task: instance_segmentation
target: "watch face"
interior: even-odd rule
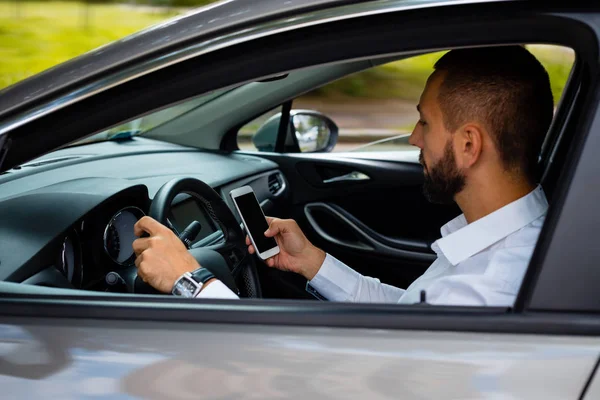
[[[174,295],[183,297],[190,298],[194,297],[201,287],[197,283],[187,276],[184,276],[178,280],[174,287],[172,292]]]

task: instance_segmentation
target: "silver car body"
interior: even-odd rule
[[[380,399],[399,398],[411,400],[430,399],[578,399],[598,358],[600,338],[541,337],[534,335],[477,334],[438,332],[284,327],[213,324],[165,323],[76,320],[62,320],[59,326],[54,320],[24,321],[15,319],[4,321],[0,328],[2,355],[0,363],[0,383],[10,398],[84,398],[213,399],[217,398],[298,399]]]

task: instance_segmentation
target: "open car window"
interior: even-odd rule
[[[306,93],[293,99],[293,109],[317,111],[330,118],[337,126],[339,130],[337,141],[332,148],[326,150],[311,146],[300,148],[301,153],[314,151],[388,153],[405,152],[414,152],[415,148],[408,143],[408,138],[419,118],[416,107],[428,76],[433,72],[433,64],[447,51],[443,51],[410,57],[376,66],[341,78]],[[544,66],[549,74],[555,106],[559,104],[575,61],[575,55],[572,49],[563,46],[533,44],[526,46]],[[262,136],[256,138],[255,133],[273,116],[274,111],[270,111],[259,116],[240,129],[237,136],[237,143],[240,149],[246,151],[272,151],[272,147],[266,146]]]
[[[89,146],[112,140],[129,141],[132,153],[127,153],[127,146],[87,147],[106,151],[100,171],[75,168],[54,183],[68,186],[68,182],[91,176],[117,177],[143,186],[115,201],[120,206],[91,212],[63,237],[56,237],[60,254],[72,254],[59,259],[61,265],[79,264],[86,246],[96,243],[107,265],[133,267],[132,234],[120,232],[149,211],[149,203],[158,197],[157,190],[171,179],[185,175],[200,176],[216,189],[226,203],[231,190],[246,184],[255,184],[259,202],[267,215],[282,218],[296,217],[309,236],[331,256],[328,266],[346,264],[363,275],[377,279],[401,291],[410,286],[437,258],[432,245],[439,238],[440,227],[459,215],[457,207],[430,204],[421,194],[422,170],[417,166],[419,150],[407,141],[413,125],[400,121],[419,120],[416,104],[435,63],[445,52],[438,52],[410,57],[369,68],[373,60],[339,63],[333,66],[306,68],[268,80],[256,81],[211,92],[142,116],[76,143]],[[174,195],[171,214],[164,222],[180,234],[196,221],[202,226],[200,235],[189,242],[197,248],[221,244],[226,237],[212,206],[208,206],[187,190]],[[574,52],[561,47],[532,45],[530,49],[539,59],[549,73],[555,104],[559,102],[574,63]],[[290,113],[290,131],[302,134],[285,138],[286,153],[302,152],[311,153],[344,153],[344,159],[324,158],[317,160],[290,157],[278,158],[276,143],[280,134],[281,116],[291,104],[279,102],[289,96],[295,90]],[[296,299],[323,296],[288,277],[266,276],[266,297]],[[236,134],[237,145],[248,154],[255,152],[275,153],[264,159],[241,156],[235,152],[229,156],[207,152],[197,158],[188,145],[201,149],[222,150],[224,133],[218,127]],[[96,290],[104,288],[102,272],[115,272],[99,269],[76,284],[76,288]],[[170,147],[163,155],[148,138],[186,147]],[[330,293],[326,298],[345,301],[352,298],[350,293]],[[363,163],[374,153],[393,163]],[[64,149],[58,160],[77,159],[80,152],[73,154]],[[89,229],[94,229],[99,240],[83,239]],[[385,298],[386,302],[397,302],[402,294],[396,292]],[[226,255],[235,263],[244,257],[240,252]],[[69,280],[81,274],[61,268]],[[385,258],[374,265],[371,255],[376,253]],[[264,109],[256,118],[256,104],[259,100]],[[289,211],[298,205],[303,208],[294,215]],[[409,155],[396,164],[398,153]],[[309,82],[320,83],[307,92]],[[130,196],[137,197],[129,204],[123,200]],[[398,269],[397,265],[410,265],[411,269]],[[145,187],[149,193],[139,198]],[[355,297],[359,302],[371,298]],[[251,121],[240,125],[242,118]]]

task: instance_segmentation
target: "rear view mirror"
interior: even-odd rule
[[[304,153],[317,152],[329,152],[336,146],[339,130],[337,126],[331,119],[317,111],[307,110],[292,110],[290,113],[290,120],[284,146],[284,152],[300,152]],[[275,115],[265,122],[256,132],[252,139],[254,146],[260,151],[275,151],[275,147],[281,119],[281,113]]]

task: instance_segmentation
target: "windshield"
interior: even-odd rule
[[[86,138],[71,144],[67,147],[71,146],[103,141],[125,139],[146,133],[157,127],[174,120],[189,112],[198,108],[204,105],[233,89],[229,88],[215,91],[178,104],[129,121]]]

